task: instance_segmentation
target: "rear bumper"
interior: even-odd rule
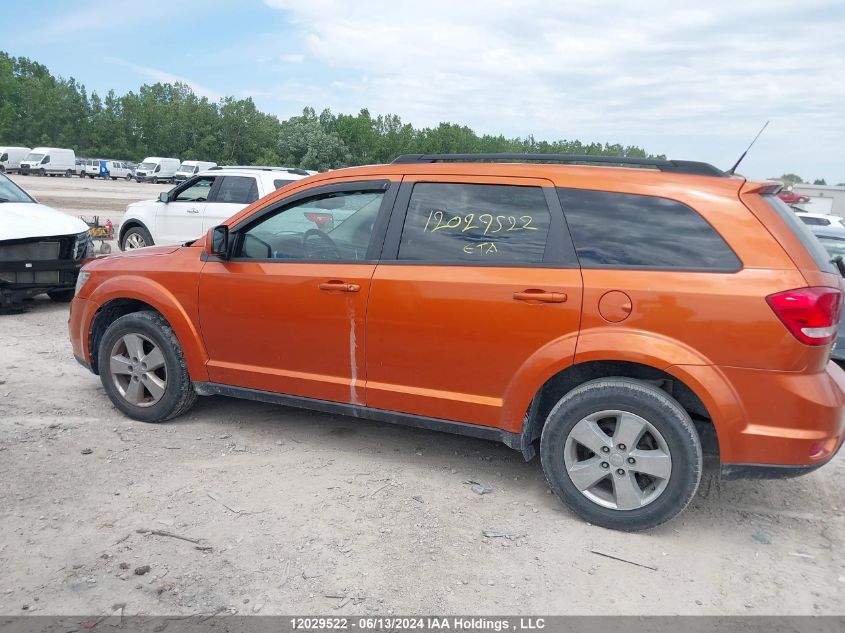
[[[748,475],[759,477],[770,475],[781,477],[786,473],[803,474],[828,462],[840,449],[845,439],[845,373],[835,362],[829,362],[823,371],[813,374],[742,369],[724,367],[720,368],[737,396],[742,413],[734,423],[717,429],[722,450],[723,471],[729,477]]]

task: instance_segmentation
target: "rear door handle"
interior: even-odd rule
[[[330,281],[319,283],[319,289],[324,291],[345,292],[358,292],[360,289],[360,285],[351,283],[347,283],[341,280],[330,280]]]
[[[529,302],[558,303],[562,303],[567,300],[567,296],[565,293],[553,292],[548,292],[541,289],[528,289],[523,291],[514,292],[513,296],[514,300]]]

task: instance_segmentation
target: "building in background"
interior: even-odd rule
[[[791,188],[795,193],[807,196],[811,199],[807,202],[799,205],[808,212],[816,213],[833,214],[845,217],[845,186],[814,185],[810,184],[796,184]]]

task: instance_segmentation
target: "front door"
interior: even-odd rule
[[[209,196],[216,178],[208,175],[200,178],[191,179],[173,190],[170,201],[166,203],[161,203],[156,219],[155,244],[177,244],[201,237],[203,233],[203,216]]]
[[[322,186],[289,197],[231,228],[232,256],[228,261],[207,261],[201,274],[199,297],[201,327],[209,357],[208,372],[213,382],[265,391],[360,405],[365,404],[365,319],[367,299],[377,256],[383,242],[383,225],[396,194],[388,181],[377,180]]]
[[[525,410],[506,412],[505,398],[516,376],[552,342],[564,340],[565,356],[574,356],[581,310],[582,280],[553,184],[537,178],[462,178],[458,176],[405,176],[397,202],[397,211],[391,221],[383,259],[373,277],[367,321],[368,365],[367,400],[370,407],[518,431]]]

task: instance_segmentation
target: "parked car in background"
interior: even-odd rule
[[[24,147],[9,147],[0,147],[0,173],[14,173],[20,171],[20,164],[32,150]]]
[[[168,192],[162,192],[157,200],[141,201],[128,205],[118,235],[118,243],[123,250],[148,246],[178,244],[200,237],[208,228],[225,220],[251,203],[283,186],[316,173],[293,168],[214,167],[189,179]]]
[[[812,227],[830,227],[845,228],[845,219],[837,215],[809,213],[802,211],[798,211],[797,208],[793,207],[796,211],[796,216],[800,218],[803,223]]]
[[[809,201],[809,197],[805,195],[798,194],[790,189],[783,189],[776,195],[787,204],[798,204],[805,203]]]
[[[84,163],[84,176],[91,178],[96,178],[100,176],[100,167],[101,159],[86,159]]]
[[[810,225],[809,228],[825,249],[832,261],[839,257],[845,259],[845,226],[837,225],[826,226]],[[845,320],[840,320],[837,334],[836,343],[832,352],[831,357],[838,362],[845,364]]]
[[[70,177],[75,173],[76,161],[74,150],[62,148],[36,147],[20,162],[20,173],[24,175],[32,174],[42,176],[48,175],[52,176],[56,175]]]
[[[131,180],[133,176],[133,169],[128,161],[114,160],[108,160],[106,163],[106,171],[108,172],[108,176],[113,180],[122,179],[127,180]]]
[[[86,164],[89,159],[85,158],[77,157],[75,163],[74,173],[81,178],[85,178],[85,168]]]
[[[174,182],[175,174],[180,165],[179,159],[174,158],[148,157],[137,166],[134,177],[138,182]]]
[[[187,160],[189,161],[183,161],[175,174],[174,179],[177,182],[182,181],[198,173],[212,168],[217,166],[217,164],[213,162]]]
[[[0,175],[0,309],[18,306],[26,299],[45,292],[54,301],[67,302],[72,299],[78,272],[85,258],[94,257],[94,248],[88,226],[80,219],[42,205],[2,173]]]
[[[225,395],[456,433],[502,442],[530,459],[538,453],[550,488],[576,513],[594,525],[623,530],[650,529],[675,517],[693,500],[701,480],[705,454],[719,461],[722,477],[783,477],[807,473],[831,461],[845,442],[845,371],[829,360],[840,317],[844,283],[817,239],[776,195],[779,183],[746,181],[704,163],[637,158],[495,154],[404,156],[392,164],[341,169],[289,184],[217,225],[195,242],[124,253],[87,263],[70,311],[69,330],[75,358],[96,373],[113,404],[129,418],[161,423],[188,411],[199,395]],[[207,171],[165,195],[159,211],[176,202],[188,211],[213,197],[233,170]]]

